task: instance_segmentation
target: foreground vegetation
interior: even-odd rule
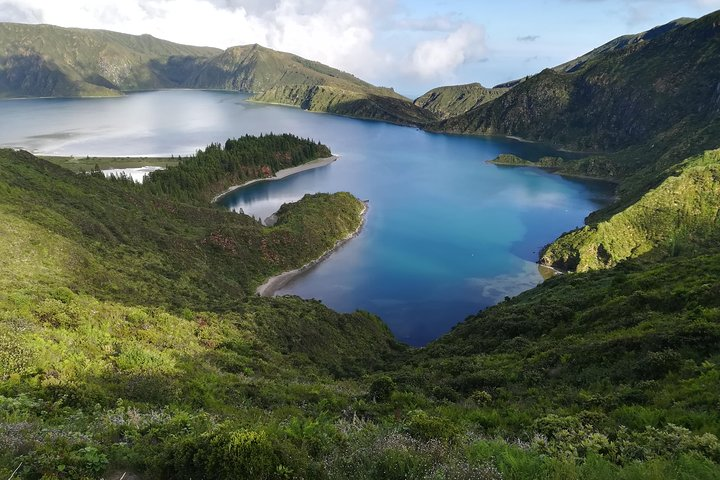
[[[399,345],[379,318],[364,312],[339,315],[315,301],[251,296],[252,289],[265,278],[316,257],[357,226],[362,204],[348,194],[317,194],[282,208],[276,227],[264,227],[250,217],[223,211],[168,187],[178,178],[197,178],[199,193],[211,184],[198,171],[218,172],[216,160],[232,152],[233,140],[224,147],[212,146],[145,186],[94,175],[77,175],[23,152],[0,150],[0,259],[0,447],[0,478],[44,479],[117,478],[129,473],[144,478],[347,478],[508,479],[571,478],[616,479],[717,478],[720,474],[720,418],[717,414],[720,338],[720,253],[707,243],[664,260],[644,257],[619,264],[615,269],[557,278],[469,319],[443,338],[418,351]],[[280,152],[289,145],[305,145],[302,140],[277,137],[273,148]],[[239,167],[255,171],[260,160],[237,155]],[[236,141],[254,146],[269,141],[247,138]]]

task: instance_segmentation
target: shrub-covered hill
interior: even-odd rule
[[[630,261],[610,270],[558,277],[537,288],[472,317],[442,339],[415,352],[398,345],[378,318],[366,313],[338,314],[316,302],[290,297],[269,299],[246,295],[259,279],[299,264],[325,250],[324,239],[338,238],[357,225],[360,203],[347,194],[309,196],[284,208],[277,227],[265,228],[246,216],[179,202],[170,195],[150,193],[147,187],[90,175],[76,175],[22,152],[0,152],[0,399],[0,477],[29,479],[159,478],[238,479],[312,478],[368,479],[705,478],[718,478],[720,419],[717,414],[720,256],[707,245],[661,263]]]
[[[211,309],[236,307],[267,277],[299,266],[321,255],[358,226],[363,204],[347,193],[311,195],[285,209],[274,228],[265,228],[253,219],[216,208],[184,204],[170,197],[151,194],[143,187],[127,181],[109,181],[89,175],[77,175],[26,153],[2,149],[0,157],[0,203],[4,214],[13,216],[63,238],[64,249],[52,256],[63,262],[65,286],[106,299],[131,302],[135,304]],[[47,249],[58,242],[46,242]]]
[[[613,266],[626,259],[649,255],[676,255],[680,249],[693,248],[698,243],[716,242],[720,231],[720,151],[713,150],[687,160],[668,172],[668,178],[627,208],[596,224],[589,225],[564,235],[547,247],[542,254],[541,262],[561,269],[582,271]]]
[[[720,255],[716,247],[704,253],[657,262],[629,261],[609,270],[555,277],[534,289],[469,318],[444,337],[420,351],[393,375],[399,389],[421,392],[449,402],[445,413],[458,423],[473,427],[491,437],[517,435],[530,446],[497,446],[483,450],[486,459],[492,457],[515,478],[718,478],[720,466],[681,466],[653,471],[652,461],[676,462],[691,451],[715,462],[720,461],[720,419],[717,402],[720,395]],[[549,459],[560,458],[576,466],[559,474]],[[580,465],[592,464],[601,456],[611,464],[596,464],[584,473]]]

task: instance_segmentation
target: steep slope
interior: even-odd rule
[[[696,20],[692,18],[680,18],[649,30],[638,34],[623,35],[579,57],[562,64],[553,69],[560,72],[571,72],[579,69],[589,61],[605,53],[616,51],[635,46],[640,43],[653,40],[677,28],[688,24]]]
[[[541,263],[568,270],[586,271],[592,269],[611,267],[626,259],[650,255],[676,255],[679,249],[692,248],[693,243],[717,240],[720,229],[720,150],[714,150],[688,160],[675,168],[669,177],[630,206],[602,222],[588,226],[564,235],[546,248],[541,257]]]
[[[720,255],[715,247],[703,253],[672,258],[662,262],[630,261],[613,269],[554,277],[535,288],[467,319],[446,336],[416,354],[413,364],[397,372],[397,381],[427,389],[444,398],[474,398],[481,405],[473,420],[483,425],[487,434],[525,428],[531,423],[541,437],[531,441],[538,451],[576,457],[610,454],[616,464],[632,463],[635,459],[656,457],[655,448],[672,450],[680,448],[680,436],[664,447],[651,438],[669,438],[682,432],[674,425],[702,432],[720,432],[720,419],[714,410],[720,384],[714,380],[720,373],[717,364],[720,341]],[[628,439],[644,437],[644,451],[622,448]],[[606,438],[597,443],[591,439],[595,433]],[[606,478],[627,478],[609,472]],[[717,444],[713,455],[720,454]],[[577,478],[567,474],[561,478]]]
[[[528,139],[553,143],[568,148],[587,151],[609,151],[647,142],[676,128],[680,129],[678,136],[693,131],[717,118],[720,111],[720,11],[684,25],[679,25],[652,38],[592,55],[569,71],[546,70],[513,87],[509,92],[496,100],[476,108],[465,114],[437,124],[434,129],[458,133],[515,135]]]
[[[470,84],[438,87],[429,91],[412,102],[417,106],[430,111],[437,115],[441,119],[445,119],[463,114],[481,105],[489,102],[499,97],[509,90],[506,88],[487,88],[478,83],[472,83]]]
[[[158,88],[177,87],[199,60],[218,54],[219,49],[186,46],[158,39],[148,35],[136,36],[101,30],[72,29],[45,25],[31,25],[7,23],[0,23],[0,96],[61,96],[116,95],[121,91]]]

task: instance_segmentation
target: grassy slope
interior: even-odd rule
[[[291,250],[324,247],[311,233],[357,221],[357,202],[342,195],[309,197],[284,209],[286,217],[270,230],[245,217],[147,194],[143,187],[87,176],[77,176],[27,154],[4,150],[0,156],[0,232],[9,240],[0,244],[0,446],[0,474],[8,476],[21,460],[23,478],[96,478],[130,470],[146,478],[284,478],[571,478],[591,475],[595,478],[714,478],[718,471],[720,422],[714,412],[717,390],[718,253],[710,252],[698,258],[677,257],[667,264],[632,264],[613,270],[559,278],[467,320],[446,337],[417,352],[403,352],[377,318],[365,313],[336,314],[317,302],[288,298],[242,300],[248,268],[269,274],[281,263],[298,265]],[[274,231],[284,231],[287,242],[269,242]],[[303,248],[291,242],[299,230]]]
[[[375,317],[366,313],[338,314],[315,302],[295,298],[269,299],[246,296],[253,283],[281,270],[296,267],[319,254],[358,225],[361,203],[348,194],[316,194],[284,207],[276,228],[264,228],[248,217],[210,208],[194,207],[146,193],[142,186],[85,175],[78,176],[23,152],[1,150],[0,155],[0,268],[0,409],[0,473],[9,477],[17,459],[23,460],[22,478],[98,478],[108,462],[158,469],[154,454],[170,451],[185,420],[204,431],[221,421],[204,413],[273,425],[290,414],[301,419],[305,412],[320,414],[323,402],[346,402],[347,395],[362,386],[328,380],[332,377],[358,376],[396,354],[398,347],[386,327]],[[160,433],[162,449],[142,425],[173,429],[167,437]],[[134,441],[115,443],[129,433],[128,426],[138,435]]]
[[[714,150],[688,160],[672,170],[669,177],[630,206],[606,220],[563,235],[543,252],[541,262],[559,268],[582,271],[613,266],[624,260],[650,254],[662,256],[676,254],[679,249],[688,248],[699,242],[706,242],[717,238],[720,203],[720,151]]]
[[[470,416],[490,432],[522,431],[541,427],[537,419],[549,414],[573,418],[555,425],[566,432],[555,431],[547,440],[569,453],[579,447],[580,437],[596,431],[617,443],[607,451],[620,447],[622,426],[635,431],[648,427],[661,428],[669,422],[699,432],[720,432],[720,421],[716,409],[720,331],[719,302],[720,256],[715,248],[703,254],[677,257],[662,263],[631,261],[611,270],[555,277],[538,287],[466,320],[449,334],[417,354],[413,365],[398,372],[398,380],[448,398],[476,397],[484,406]],[[582,423],[588,427],[584,435],[574,432]]]
[[[478,83],[470,83],[472,84],[439,87],[431,90],[418,98],[413,103],[417,106],[426,109],[434,113],[441,119],[445,119],[463,114],[481,105],[496,99],[508,91],[508,88],[486,88]]]

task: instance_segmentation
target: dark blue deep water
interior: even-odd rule
[[[0,119],[14,119],[0,130],[0,145],[18,146],[43,153],[70,155],[153,155],[188,154],[205,145],[248,133],[287,132],[322,141],[342,158],[331,165],[272,182],[259,183],[234,192],[221,200],[225,205],[265,219],[283,203],[298,200],[304,193],[349,191],[370,204],[364,231],[319,265],[277,292],[319,299],[338,311],[368,310],[381,316],[400,340],[419,346],[445,333],[470,314],[536,285],[543,279],[535,263],[540,248],[563,232],[582,224],[585,215],[607,203],[611,190],[606,184],[568,179],[535,169],[489,165],[485,162],[503,152],[531,158],[554,153],[546,147],[500,138],[479,138],[431,134],[412,128],[305,112],[297,109],[248,103],[240,94],[194,91],[161,91],[135,94],[115,99],[53,99],[0,101]]]

